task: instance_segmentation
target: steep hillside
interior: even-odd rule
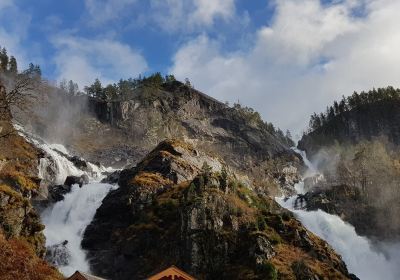
[[[120,188],[108,194],[90,226],[86,229],[82,245],[87,251],[93,270],[100,275],[117,280],[128,279],[142,279],[149,275],[173,264],[181,267],[199,279],[357,279],[348,273],[345,265],[339,256],[323,241],[304,228],[289,211],[285,210],[265,194],[265,189],[259,186],[248,184],[226,167],[224,162],[196,149],[188,143],[176,140],[169,140],[161,143],[135,167],[122,171],[119,180]]]
[[[355,226],[357,233],[382,240],[382,239],[397,240],[400,236],[400,226],[399,211],[400,199],[398,188],[400,181],[399,149],[400,139],[400,90],[389,87],[384,89],[373,90],[368,92],[356,93],[327,109],[325,114],[313,115],[310,122],[310,132],[304,135],[299,142],[298,147],[307,151],[309,157],[313,159],[319,171],[323,173],[324,180],[317,182],[304,198],[307,202],[307,206],[309,210],[321,209],[340,216]]]
[[[336,143],[343,144],[354,144],[364,140],[372,140],[377,137],[382,136],[386,137],[390,142],[396,145],[400,145],[400,90],[389,87],[388,88],[369,91],[370,92],[355,93],[351,96],[339,102],[335,102],[333,106],[327,108],[327,112],[319,115],[314,114],[310,121],[310,131],[302,137],[298,144],[299,148],[306,151],[309,156],[315,155],[321,148],[332,145]]]
[[[40,220],[39,216],[33,207],[30,198],[38,191],[40,181],[37,175],[40,152],[23,138],[17,134],[12,125],[9,118],[2,118],[0,122],[0,129],[7,132],[7,136],[0,137],[0,249],[0,279],[35,279],[39,280],[44,279],[49,280],[58,279],[62,279],[57,270],[49,266],[43,259],[45,252],[45,239],[43,233],[44,227]]]
[[[140,86],[105,100],[97,97],[79,96],[72,96],[57,90],[48,94],[46,101],[46,110],[39,104],[35,116],[20,116],[20,121],[47,139],[64,144],[77,154],[90,161],[118,167],[135,164],[161,141],[170,138],[184,139],[203,150],[213,153],[228,163],[233,168],[245,172],[252,178],[265,182],[274,181],[287,185],[294,183],[285,181],[283,169],[289,166],[302,166],[301,159],[289,148],[293,143],[271,124],[263,122],[258,113],[249,108],[238,105],[230,107],[178,81],[169,81],[156,86]]]

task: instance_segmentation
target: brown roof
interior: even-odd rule
[[[66,279],[69,280],[106,280],[106,279],[91,275],[80,271],[76,271],[75,273],[68,278]]]
[[[162,280],[166,279],[175,280],[194,280],[196,279],[183,271],[174,266],[172,266],[159,273],[148,278],[147,280],[158,280],[162,279]]]

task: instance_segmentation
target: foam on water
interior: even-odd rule
[[[106,168],[87,162],[88,169],[83,170],[79,169],[69,160],[70,154],[68,150],[61,144],[50,144],[35,135],[28,133],[19,125],[15,124],[16,128],[23,137],[45,152],[46,157],[40,159],[38,170],[38,178],[45,179],[53,184],[63,184],[67,176],[80,176],[84,174],[88,175],[90,183],[81,188],[77,185],[74,185],[69,193],[65,195],[63,200],[54,204],[42,212],[41,217],[45,227],[44,233],[46,237],[46,247],[50,247],[61,244],[65,241],[69,241],[65,246],[68,252],[62,252],[63,258],[68,257],[63,264],[58,267],[65,276],[69,276],[77,270],[86,272],[90,272],[89,264],[86,258],[86,253],[81,247],[84,232],[86,228],[91,222],[102,201],[109,192],[118,187],[108,184],[97,183],[104,177],[104,171],[111,172],[115,170],[111,168]]]
[[[83,186],[81,189],[76,185],[74,185],[71,192],[65,195],[64,200],[58,202],[50,208],[45,210],[42,215],[43,222],[46,226],[44,233],[46,237],[46,246],[50,246],[59,244],[66,240],[68,241],[67,248],[71,257],[68,265],[59,267],[59,268],[64,275],[70,275],[78,270],[90,272],[90,268],[86,258],[86,254],[81,247],[81,243],[84,231],[92,220],[98,207],[100,207],[102,201],[109,191],[116,187],[108,184],[94,183]]]
[[[297,195],[288,198],[276,198],[277,202],[282,206],[292,211],[306,228],[326,241],[341,255],[349,270],[362,280],[375,280],[379,279],[392,280],[396,280],[400,279],[400,244],[373,244],[366,238],[358,235],[353,226],[345,222],[338,216],[329,214],[321,210],[315,211],[306,211],[293,208]],[[316,174],[317,170],[312,165],[310,161],[306,158],[305,153],[300,151],[299,154],[301,154],[306,165],[311,169],[307,174]],[[300,194],[304,194],[304,183],[300,182],[295,186],[295,190]]]

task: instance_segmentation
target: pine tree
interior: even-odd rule
[[[11,56],[9,62],[8,70],[11,74],[15,74],[14,75],[18,73],[18,69],[17,62],[14,56]]]
[[[78,84],[73,82],[71,79],[68,83],[68,93],[72,95],[78,94],[77,93],[79,90]]]
[[[3,72],[7,71],[9,60],[8,53],[7,55],[7,50],[3,47],[1,51],[0,52],[0,64],[1,70],[5,71]]]

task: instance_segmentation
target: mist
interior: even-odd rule
[[[30,104],[29,109],[23,111],[15,108],[13,113],[17,121],[23,124],[25,128],[33,131],[51,143],[59,143],[67,145],[83,130],[82,120],[91,116],[88,99],[88,95],[72,95],[57,87],[49,85],[43,90],[36,92],[38,97]]]

